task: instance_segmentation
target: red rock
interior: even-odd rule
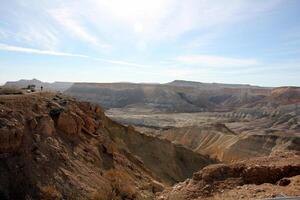
[[[57,128],[68,135],[78,135],[81,131],[83,124],[83,122],[81,118],[80,117],[73,113],[62,112],[59,116],[58,120],[57,121]]]
[[[41,134],[47,135],[48,136],[52,135],[55,131],[54,123],[52,119],[52,118],[47,115],[41,117],[38,119],[37,128],[36,126],[36,131]]]

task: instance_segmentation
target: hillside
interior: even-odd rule
[[[217,159],[224,162],[229,162],[263,156],[268,156],[274,151],[280,150],[283,151],[287,151],[291,150],[300,151],[300,137],[277,136],[273,135],[260,135],[244,134],[238,135],[222,124],[211,124],[199,127],[186,127],[170,129],[160,133],[160,137],[171,141],[178,144],[181,144],[194,151]]]
[[[184,180],[192,175],[192,173],[214,162],[207,157],[202,156],[182,147],[161,139],[143,135],[131,128],[123,126],[106,117],[102,109],[98,106],[84,102],[78,102],[71,98],[49,93],[39,93],[23,95],[0,95],[0,193],[1,199],[107,199],[153,199],[155,192],[161,191],[164,187],[176,182]]]

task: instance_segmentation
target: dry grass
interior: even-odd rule
[[[115,193],[123,198],[134,199],[135,199],[137,193],[136,190],[133,185],[133,181],[132,181],[130,176],[124,172],[120,170],[116,170],[110,170],[104,175],[110,180],[113,191],[113,193]]]
[[[98,191],[92,195],[91,199],[94,200],[111,200],[113,199],[112,190],[111,188],[107,189],[108,188],[100,188],[102,189],[98,189]]]
[[[55,186],[49,185],[48,186],[44,186],[40,188],[41,192],[41,196],[43,200],[57,200],[62,199],[62,197],[61,193],[57,190]]]
[[[137,197],[137,192],[134,186],[133,187],[133,182],[130,176],[123,171],[115,169],[114,169],[107,171],[104,175],[104,177],[106,177],[110,183],[109,189],[107,188],[102,188],[97,191],[98,192],[94,194],[92,198],[94,200],[107,200],[136,199]]]

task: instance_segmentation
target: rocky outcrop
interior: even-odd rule
[[[173,183],[190,177],[192,173],[214,162],[207,157],[200,155],[168,141],[143,135],[130,127],[123,126],[106,117],[103,111],[99,106],[84,102],[78,102],[71,98],[64,96],[49,93],[24,95],[0,96],[0,198],[5,200],[16,199],[101,199],[105,200],[116,199],[154,199],[155,193],[162,191],[167,184]]]
[[[299,180],[300,170],[300,155],[291,152],[258,159],[254,159],[242,162],[234,163],[229,165],[221,164],[209,166],[194,174],[193,178],[178,184],[162,193],[158,197],[158,199],[175,199],[180,200],[189,199],[238,199],[242,198],[251,199],[260,199],[268,197],[274,197],[281,192],[284,191],[286,195],[300,195],[299,188],[296,181],[291,184],[292,181]],[[285,187],[285,186],[292,184],[288,191]],[[256,192],[252,192],[255,190],[260,190],[259,194]],[[234,193],[237,189],[239,193]],[[250,190],[246,187],[251,187],[251,190]],[[274,191],[274,188],[279,189]]]
[[[80,134],[82,127],[84,123],[82,119],[74,113],[70,112],[61,112],[59,116],[56,123],[57,123],[57,128],[64,133],[68,134],[68,135],[72,136]]]

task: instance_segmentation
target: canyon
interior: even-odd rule
[[[203,83],[177,80],[166,84],[136,83],[79,83],[65,84],[61,94],[61,86],[41,92],[0,94],[0,169],[1,173],[0,194],[1,199],[139,199],[183,199],[261,199],[300,195],[300,131],[300,87],[283,87],[273,88],[236,84]],[[14,85],[6,84],[1,90],[12,87],[17,90],[25,86],[14,82]],[[32,83],[28,80],[25,85]]]

